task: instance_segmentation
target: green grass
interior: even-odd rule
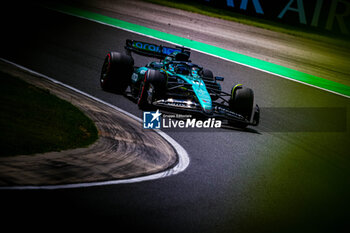
[[[97,140],[97,130],[93,122],[78,109],[66,101],[62,100],[46,91],[38,88],[12,76],[0,72],[0,144],[1,148],[0,152],[0,156],[10,156],[22,154],[28,154],[41,153],[53,151],[58,151],[75,148],[85,147]]]
[[[196,2],[179,0],[174,1],[160,0],[144,0],[144,1],[156,4],[179,9],[208,16],[222,19],[236,22],[269,30],[283,33],[305,38],[317,41],[321,41],[335,45],[350,48],[350,44],[348,41],[348,37],[344,36],[333,35],[332,33],[321,32],[316,30],[309,27],[307,28],[293,26],[272,21],[253,17],[251,16],[244,15],[223,9],[215,8],[202,4]]]

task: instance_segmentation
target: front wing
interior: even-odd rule
[[[258,105],[254,107],[251,119],[247,119],[243,116],[230,110],[229,110],[227,106],[219,103],[213,102],[213,112],[209,114],[204,112],[201,108],[199,104],[194,102],[178,99],[174,99],[170,98],[168,99],[164,99],[158,100],[153,102],[152,105],[156,107],[169,109],[175,112],[187,112],[192,114],[198,117],[210,118],[214,118],[216,119],[232,121],[249,125],[256,126],[259,124],[260,109]]]

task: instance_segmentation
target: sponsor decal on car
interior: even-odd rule
[[[163,46],[159,46],[152,44],[150,44],[138,41],[133,41],[133,42],[132,46],[139,49],[152,52],[165,54],[168,55],[176,51],[180,52],[181,50],[173,48],[171,48]]]

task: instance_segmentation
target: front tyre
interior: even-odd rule
[[[134,62],[133,57],[116,52],[109,52],[106,57],[103,64],[101,72],[100,81],[100,85],[103,90],[108,91],[113,91],[119,93],[123,93],[126,89],[129,84],[131,75],[132,75]]]
[[[254,107],[254,93],[252,89],[244,87],[240,85],[239,85],[232,87],[231,96],[229,102],[229,106],[230,110],[243,116],[246,120],[250,121],[253,113]],[[233,121],[228,123],[236,127],[243,128],[247,127],[248,124],[243,122],[237,122]]]
[[[158,70],[154,70],[150,69],[145,73],[145,77],[143,81],[141,82],[139,95],[138,100],[138,105],[140,109],[144,109],[151,105],[152,105],[153,101],[157,99],[160,99],[164,97],[166,93],[167,78],[166,75]]]

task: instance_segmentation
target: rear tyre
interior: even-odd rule
[[[215,101],[218,99],[222,89],[221,90],[221,85],[219,83],[215,82],[211,83],[206,83],[206,86],[212,89],[209,89],[209,93],[211,94],[211,98],[214,102]]]
[[[111,91],[119,93],[123,93],[126,89],[129,84],[131,75],[132,75],[133,71],[134,59],[130,56],[126,55],[116,52],[109,52],[106,57],[103,64],[101,72],[100,81],[100,85],[103,90],[107,91]]]
[[[215,81],[214,76],[211,70],[207,69],[203,69],[202,72],[202,78],[205,80],[211,81]]]
[[[240,86],[236,86],[232,88],[231,95],[229,102],[229,106],[230,110],[241,115],[246,119],[247,119],[249,122],[253,113],[254,103],[254,94],[252,89]],[[229,123],[234,126],[236,127],[243,128],[247,127],[248,124],[243,122],[230,121]]]
[[[166,75],[158,70],[154,70],[150,69],[145,73],[145,78],[141,83],[139,95],[138,100],[138,104],[139,108],[144,109],[150,106],[154,100],[163,98],[165,96],[166,92],[167,79]]]
[[[221,88],[220,84],[217,83],[211,70],[207,69],[203,69],[201,75],[203,80],[207,86],[208,87],[213,89],[215,90],[209,90],[209,92],[213,93],[211,96],[212,100],[214,101],[218,99],[218,95],[215,95],[215,93],[218,94],[221,92]]]

